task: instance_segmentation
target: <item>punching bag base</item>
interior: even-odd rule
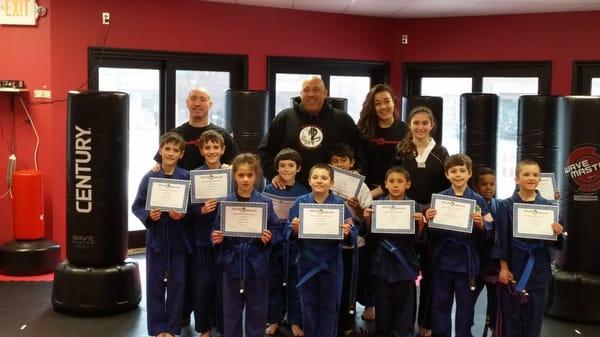
[[[553,272],[553,278],[548,289],[547,297],[548,301],[548,306],[546,310],[547,315],[572,321],[591,323],[595,323],[600,322],[600,275],[585,273],[573,273],[555,269]]]
[[[60,244],[49,240],[14,240],[6,243],[0,246],[0,274],[16,276],[27,276],[44,274],[53,272],[60,259]]]
[[[61,261],[56,268],[52,292],[52,304],[55,311],[71,315],[82,316],[98,316],[122,313],[137,308],[141,300],[141,288],[138,263],[132,260],[128,259],[121,264],[104,267],[81,267],[73,265],[66,261]]]

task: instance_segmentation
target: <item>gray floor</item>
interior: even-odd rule
[[[94,337],[107,336],[118,337],[147,336],[146,327],[145,293],[138,309],[127,313],[113,316],[93,318],[86,318],[76,317],[60,314],[53,310],[50,302],[52,286],[51,282],[0,282],[0,337]],[[589,336],[600,337],[600,325],[581,324],[562,321],[546,317],[543,325],[542,336],[547,337]],[[482,325],[485,309],[485,296],[481,296],[476,307],[475,326],[473,330],[474,337],[482,336]],[[373,324],[363,322],[360,315],[363,308],[359,308],[357,323],[359,327],[373,330]],[[185,337],[198,336],[190,327],[185,327],[181,336]],[[291,337],[289,330],[285,326],[280,329],[278,337]],[[144,263],[143,255],[136,258],[140,264]]]

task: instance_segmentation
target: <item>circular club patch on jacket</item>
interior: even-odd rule
[[[572,150],[568,157],[564,171],[570,181],[580,192],[593,193],[600,191],[600,146],[596,144],[584,144],[578,146]]]
[[[303,127],[300,131],[299,136],[299,141],[302,146],[308,149],[315,149],[321,146],[323,139],[323,132],[321,128],[315,125],[308,125]]]

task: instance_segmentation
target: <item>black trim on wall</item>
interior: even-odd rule
[[[573,61],[572,78],[572,89],[571,91],[573,95],[591,95],[591,86],[592,78],[600,78],[600,61]]]

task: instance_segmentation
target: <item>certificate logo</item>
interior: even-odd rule
[[[572,150],[567,159],[567,163],[564,169],[565,174],[568,178],[572,186],[580,192],[593,193],[600,191],[600,146],[596,144],[584,144],[578,146]]]
[[[323,139],[323,132],[321,128],[315,125],[308,125],[303,127],[300,131],[299,136],[299,141],[302,146],[308,149],[315,149],[321,146]]]

